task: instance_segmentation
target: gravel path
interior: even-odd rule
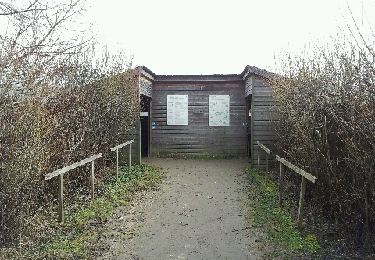
[[[106,249],[98,259],[258,259],[262,258],[261,247],[257,241],[263,238],[259,231],[251,229],[245,218],[247,195],[250,188],[243,170],[247,164],[247,160],[190,160],[168,159],[149,159],[145,163],[161,167],[165,173],[165,179],[158,190],[148,191],[141,194],[128,206],[118,210],[114,217],[106,226],[99,244]]]

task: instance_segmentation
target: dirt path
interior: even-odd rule
[[[161,185],[159,190],[145,192],[133,201],[132,205],[119,209],[114,218],[107,225],[100,243],[104,247],[110,248],[98,259],[257,259],[261,258],[261,251],[257,242],[262,235],[251,229],[245,219],[246,211],[244,205],[247,199],[248,181],[242,170],[247,164],[247,160],[187,160],[165,159],[149,159],[147,163],[163,168],[166,174],[166,178]]]

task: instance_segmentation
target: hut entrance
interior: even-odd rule
[[[148,144],[149,134],[149,125],[148,123],[149,119],[148,115],[144,116],[141,116],[141,156],[144,157],[148,157],[149,148]],[[147,113],[146,111],[145,113]]]
[[[141,95],[141,110],[140,117],[141,137],[141,156],[144,157],[148,157],[150,153],[150,110],[151,98],[147,97],[148,96]]]

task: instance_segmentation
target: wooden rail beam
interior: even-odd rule
[[[63,204],[64,200],[63,196],[64,192],[64,181],[63,177],[65,173],[76,168],[80,166],[82,166],[90,162],[91,162],[91,175],[90,179],[91,185],[91,197],[93,200],[94,196],[94,183],[95,179],[94,172],[95,167],[94,166],[94,161],[97,159],[102,157],[102,153],[98,153],[100,154],[94,155],[78,162],[74,163],[70,165],[54,171],[45,175],[45,180],[48,180],[53,178],[57,176],[59,176],[59,188],[58,199],[59,203],[58,208],[58,213],[59,217],[58,218],[59,222],[64,222],[64,208]]]
[[[258,141],[257,140],[257,145],[269,155],[271,154],[271,150],[262,144]]]
[[[269,172],[269,155],[271,155],[271,150],[262,144],[258,141],[257,140],[257,144],[260,149],[259,148],[258,157],[258,169],[260,166],[260,150],[262,150],[266,152],[266,172]]]
[[[317,179],[316,177],[300,168],[281,157],[276,154],[276,160],[280,163],[279,184],[279,206],[282,207],[282,195],[283,191],[282,188],[283,180],[283,176],[285,172],[285,167],[287,167],[293,171],[301,175],[301,186],[300,191],[298,211],[297,222],[299,228],[301,228],[303,224],[304,201],[305,194],[306,188],[306,179],[313,183],[315,183]],[[257,144],[259,148],[258,159],[258,168],[260,163],[260,150],[266,151],[266,170],[268,173],[268,157],[271,153],[270,149],[265,146],[258,141],[257,140]]]
[[[317,178],[309,173],[291,163],[283,158],[282,158],[277,155],[276,156],[276,160],[283,164],[287,167],[294,171],[295,172],[299,174],[313,183],[315,183]]]
[[[102,153],[98,153],[100,154],[94,155],[78,162],[74,163],[70,165],[57,170],[45,175],[45,180],[48,180],[55,177],[65,173],[78,167],[102,157]]]
[[[133,140],[128,141],[124,143],[118,145],[112,148],[109,149],[112,151],[114,151],[119,149],[125,146],[129,145],[134,142],[134,138]]]

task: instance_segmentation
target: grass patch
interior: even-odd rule
[[[68,200],[65,206],[65,222],[61,224],[56,222],[56,218],[50,218],[48,223],[42,224],[48,227],[49,232],[41,233],[39,238],[35,241],[30,241],[27,246],[6,250],[0,251],[0,258],[11,259],[87,259],[92,258],[91,253],[92,245],[96,243],[98,238],[98,226],[108,220],[112,215],[116,208],[126,205],[130,200],[132,194],[137,191],[148,189],[156,185],[161,179],[159,170],[151,166],[143,165],[137,165],[132,167],[130,174],[127,167],[121,168],[119,174],[119,178],[112,177],[97,186],[97,194],[101,194],[93,200],[83,201],[75,197]],[[55,207],[54,211],[58,211]]]
[[[249,214],[255,225],[260,226],[264,228],[270,240],[277,246],[283,248],[286,254],[312,254],[317,252],[320,248],[317,238],[314,234],[305,234],[299,231],[297,227],[296,222],[291,216],[292,206],[287,200],[284,200],[284,205],[281,209],[278,204],[278,184],[266,177],[265,174],[249,167],[245,170],[248,173],[255,185],[254,196],[254,207]],[[277,257],[276,252],[274,252],[272,257]]]

